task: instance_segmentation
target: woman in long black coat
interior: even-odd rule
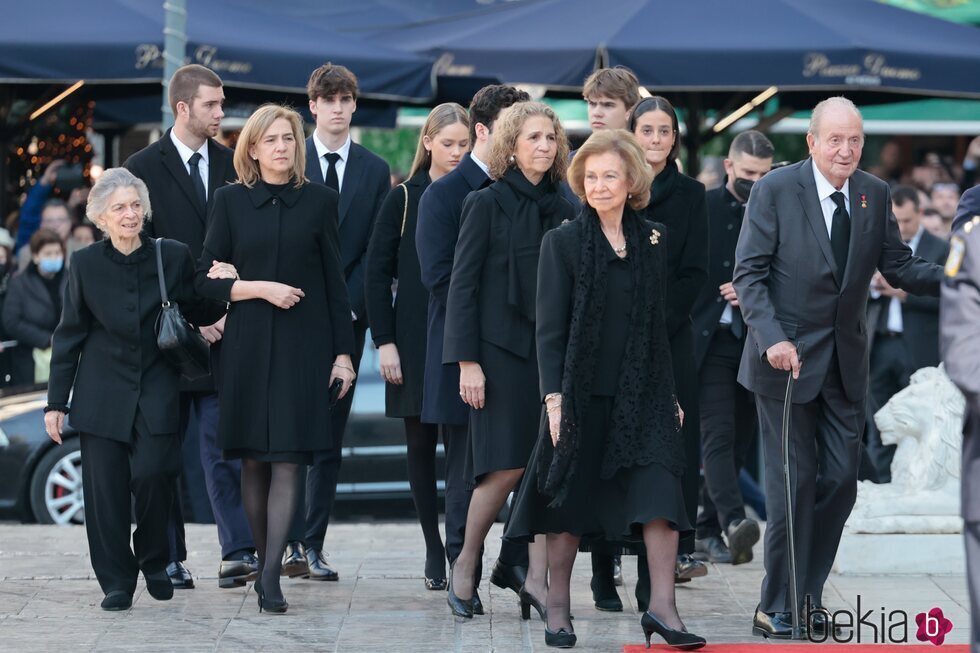
[[[47,435],[60,444],[66,414],[71,410],[71,424],[80,434],[85,502],[85,523],[93,568],[105,596],[101,608],[119,611],[130,607],[140,570],[144,573],[149,594],[160,601],[173,597],[173,586],[166,572],[169,556],[167,529],[175,481],[181,469],[179,422],[179,372],[162,357],[157,346],[154,324],[161,310],[161,296],[153,241],[142,233],[144,215],[150,215],[149,193],[144,183],[123,167],[105,170],[88,195],[87,216],[108,235],[107,239],[73,253],[61,321],[54,333],[45,423]],[[161,244],[164,282],[170,302],[176,302],[184,316],[194,324],[212,324],[224,314],[224,304],[202,301],[194,293],[195,265],[186,244],[164,239]],[[135,506],[137,527],[130,550],[130,506]]]
[[[569,614],[569,579],[580,539],[615,543],[632,551],[644,548],[649,562],[646,581],[656,589],[641,623],[648,641],[657,632],[671,645],[690,650],[704,645],[704,639],[686,632],[675,606],[673,576],[679,532],[691,532],[680,485],[685,457],[679,427],[685,416],[677,409],[665,315],[665,226],[645,220],[636,212],[648,203],[650,174],[637,141],[624,130],[602,130],[593,134],[576,154],[569,175],[569,185],[584,202],[579,218],[545,235],[539,265],[536,339],[540,374],[540,394],[548,413],[506,529],[507,538],[526,539],[547,533],[549,580],[546,645],[571,646],[576,640]]]
[[[249,118],[238,140],[234,160],[239,183],[216,190],[197,278],[200,294],[231,303],[223,335],[218,443],[227,458],[242,458],[243,501],[260,559],[260,576],[256,583],[260,607],[278,613],[286,610],[279,579],[288,528],[295,508],[298,465],[312,462],[314,451],[327,449],[331,443],[329,390],[335,380],[341,381],[340,397],[347,393],[355,376],[350,357],[354,348],[350,309],[338,248],[337,192],[304,179],[305,156],[301,117],[293,110],[275,105],[263,105]],[[208,279],[206,273],[214,261],[235,265],[241,278]]]
[[[498,180],[490,187],[470,194],[464,204],[448,298],[443,363],[459,363],[461,398],[471,407],[469,425],[471,477],[476,484],[467,515],[464,545],[451,574],[449,605],[456,616],[471,617],[475,572],[486,535],[505,499],[521,478],[536,439],[541,407],[538,397],[538,375],[534,332],[537,264],[543,233],[574,216],[572,206],[560,195],[558,187],[567,165],[568,144],[559,120],[548,106],[534,102],[521,102],[505,110],[497,120],[489,163],[490,175]],[[544,541],[530,545],[526,585],[521,590],[521,606],[540,605],[547,593]]]
[[[650,202],[645,211],[645,218],[664,224],[667,229],[667,321],[678,400],[686,415],[683,431],[687,465],[682,481],[689,519],[693,525],[696,521],[699,485],[700,431],[696,364],[694,358],[691,310],[707,278],[709,258],[709,235],[705,188],[701,183],[679,171],[676,164],[679,147],[678,119],[674,109],[666,98],[655,96],[640,101],[631,111],[629,126],[645,151],[646,159],[654,174]],[[691,532],[680,541],[676,573],[677,582],[684,582],[707,573],[706,565],[690,557],[694,550],[694,538]],[[642,606],[650,591],[641,584],[637,589],[637,597]]]
[[[438,427],[434,424],[423,424],[420,420],[426,350],[426,314],[429,295],[422,283],[415,238],[419,199],[429,184],[454,169],[468,149],[468,115],[463,107],[455,103],[446,103],[433,108],[421,132],[414,161],[407,181],[395,187],[386,198],[377,217],[367,252],[366,273],[366,300],[369,324],[374,342],[379,351],[381,372],[386,382],[386,416],[403,418],[406,432],[408,476],[414,502],[426,545],[425,585],[428,590],[446,590],[445,549],[439,531],[435,461]],[[398,285],[393,297],[393,283]]]

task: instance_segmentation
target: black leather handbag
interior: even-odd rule
[[[210,351],[208,341],[183,316],[177,304],[169,301],[164,274],[161,249],[161,239],[157,238],[154,242],[157,270],[162,306],[155,325],[157,337],[157,346],[164,358],[177,368],[184,377],[193,380],[210,375]]]

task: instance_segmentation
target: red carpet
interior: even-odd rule
[[[776,643],[772,640],[760,641],[756,643],[726,644],[710,644],[699,650],[704,653],[879,653],[969,653],[969,646],[962,644],[945,644],[938,646],[931,644],[825,644],[803,643]],[[624,646],[623,653],[677,653],[677,649],[673,649],[661,643],[652,645],[648,650],[644,644]]]

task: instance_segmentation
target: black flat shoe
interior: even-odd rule
[[[708,561],[717,564],[732,564],[732,554],[720,535],[714,535],[701,539],[695,539],[695,552],[691,557],[701,561]]]
[[[754,520],[745,518],[731,523],[727,529],[728,545],[731,555],[733,565],[748,563],[753,559],[753,552],[752,547],[760,540],[760,529],[758,523]]]
[[[195,585],[193,577],[191,573],[183,563],[179,561],[174,561],[169,563],[166,568],[166,572],[172,583],[174,589],[193,589]]]
[[[126,592],[121,590],[115,590],[107,593],[101,603],[101,609],[108,611],[120,611],[129,609],[132,605],[132,596]]]
[[[490,578],[490,582],[502,589],[509,589],[518,594],[523,586],[526,579],[527,571],[527,567],[504,565],[498,559],[494,565]]]
[[[281,570],[281,576],[292,578],[303,577],[308,576],[310,572],[309,565],[305,556],[301,542],[292,541],[294,542],[288,542],[283,554]]]
[[[254,587],[258,596],[258,602],[259,614],[264,611],[275,614],[282,614],[286,612],[288,608],[288,602],[284,599],[267,599],[261,587],[261,583],[257,580]]]
[[[555,632],[545,628],[545,642],[547,646],[561,648],[570,648],[574,647],[577,641],[577,637],[574,633],[562,628]]]
[[[691,555],[685,554],[677,555],[677,560],[675,566],[675,584],[680,584],[689,582],[694,578],[706,576],[708,572],[707,566],[702,562],[693,558]]]
[[[753,619],[752,634],[766,638],[781,639],[792,639],[793,632],[792,623],[792,618],[790,612],[780,612],[769,614],[757,608]]]
[[[457,597],[453,589],[453,576],[454,578],[453,566],[451,566],[447,594],[447,603],[450,608],[453,615],[460,618],[473,619],[473,600],[465,601]]]
[[[596,609],[605,612],[623,612],[623,604],[616,591],[614,584],[610,584],[609,587],[602,587],[595,574],[591,581],[590,586],[592,590],[593,598]]]
[[[166,571],[161,571],[149,574],[144,573],[147,591],[155,599],[161,601],[170,600],[174,594],[175,587]]]
[[[704,638],[683,630],[676,630],[667,626],[650,612],[645,612],[641,618],[641,625],[646,639],[647,649],[651,646],[650,642],[652,634],[657,633],[670,647],[682,650],[694,650],[704,647],[707,642]]]
[[[546,622],[546,608],[541,605],[540,601],[531,594],[523,586],[518,593],[520,601],[521,616],[523,620],[530,620],[530,611],[532,607],[536,610],[541,620]]]
[[[425,578],[424,583],[427,590],[434,591],[443,591],[447,589],[448,585],[447,579],[443,578]]]

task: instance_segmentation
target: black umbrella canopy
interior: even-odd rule
[[[427,56],[391,50],[378,43],[347,35],[337,34],[274,11],[276,7],[243,5],[229,0],[191,0],[187,9],[188,60],[214,69],[229,87],[293,93],[303,93],[310,71],[327,60],[349,67],[358,77],[362,95],[368,98],[422,103],[434,97],[432,62]],[[104,85],[160,83],[163,69],[162,52],[164,16],[163,3],[140,0],[102,0],[82,8],[68,0],[46,0],[40,3],[22,2],[5,9],[5,19],[0,25],[0,83],[71,83],[83,79],[88,84]]]

